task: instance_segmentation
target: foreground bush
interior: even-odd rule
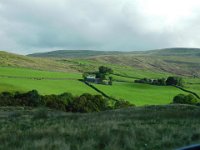
[[[12,93],[8,92],[4,92],[0,94],[0,106],[12,106],[16,104],[14,103],[16,103],[14,99],[14,95]]]
[[[173,98],[173,103],[175,103],[178,104],[176,103],[181,104],[197,104],[197,99],[194,95],[190,94],[188,95],[180,94],[176,96]]]
[[[114,108],[117,109],[122,108],[126,108],[135,106],[135,105],[130,103],[130,102],[123,100],[119,100],[115,102]]]
[[[67,109],[65,108],[69,105],[71,105],[71,104],[74,99],[74,98],[71,93],[62,93],[64,94],[57,95],[51,94],[53,95],[46,95],[42,97],[43,100],[45,104],[46,107],[47,105],[47,107],[59,110],[66,111]]]
[[[0,106],[28,106],[33,107],[44,106],[50,108],[64,111],[77,112],[96,112],[106,110],[111,108],[108,104],[109,100],[100,95],[92,95],[87,93],[80,95],[82,96],[75,97],[70,93],[65,93],[58,95],[54,95],[56,94],[42,96],[35,90],[33,90],[26,93],[21,93],[17,92],[13,94],[8,92],[4,92],[0,94]]]
[[[94,96],[90,94],[89,94],[85,93],[87,94],[83,94],[79,97],[76,97],[72,104],[72,106],[67,109],[72,109],[73,112],[96,112],[106,110],[108,108],[108,104],[107,102],[108,100],[104,98],[100,95],[94,95]]]
[[[17,92],[13,94],[13,93],[8,92],[4,92],[0,94],[0,105],[3,106],[28,106],[35,107],[41,105],[43,105],[43,102],[40,95],[39,94],[36,90],[31,90],[33,91],[30,91],[26,93],[21,93]]]
[[[17,105],[21,105],[35,107],[41,105],[43,105],[43,102],[40,95],[39,94],[36,90],[31,90],[33,91],[30,91],[26,93],[20,93],[18,92],[14,94],[14,98],[16,102]]]

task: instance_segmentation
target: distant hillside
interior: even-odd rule
[[[193,57],[173,56],[159,56],[151,55],[153,56],[145,55],[142,56],[138,55],[139,56],[131,55],[125,55],[119,56],[113,55],[115,56],[101,56],[89,58],[87,59],[95,63],[113,64],[123,66],[129,66],[133,68],[136,68],[146,70],[154,71],[165,72],[180,75],[198,75],[199,77],[200,73],[200,59],[196,57],[197,58]]]
[[[145,71],[161,72],[166,73],[181,75],[192,76],[200,76],[200,49],[192,48],[171,48],[167,49],[146,51],[141,51],[137,52],[135,51],[131,52],[105,51],[77,50],[62,50],[44,53],[31,54],[27,56],[18,55],[4,52],[0,52],[0,66],[5,66],[20,67],[52,71],[75,72],[93,71],[97,69],[101,65],[114,65],[118,68],[124,68],[128,67],[132,69],[141,69]]]
[[[147,54],[153,55],[166,56],[191,56],[200,57],[200,49],[198,48],[168,48],[164,49],[154,50],[147,51]]]
[[[0,51],[0,66],[20,67],[27,68],[37,69],[41,70],[58,71],[64,71],[62,72],[69,71],[75,72],[77,71],[71,68],[70,64],[66,63],[59,62],[59,61],[41,58],[33,58],[26,56],[9,53],[2,51]]]
[[[113,51],[102,51],[86,50],[59,50],[55,51],[40,53],[36,53],[30,54],[27,56],[36,57],[46,57],[63,58],[81,58],[94,56],[105,55],[115,55],[122,54],[125,52]]]
[[[125,54],[142,55],[147,55],[166,56],[191,56],[200,57],[200,49],[196,48],[165,48],[167,49],[163,49],[144,51],[133,51],[129,52],[117,51],[104,51],[86,50],[60,50],[48,52],[40,53],[36,53],[30,54],[27,56],[36,57],[42,57],[61,58],[83,58],[99,56],[110,55],[121,55]]]

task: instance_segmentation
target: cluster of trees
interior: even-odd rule
[[[99,71],[95,73],[97,79],[98,78],[102,81],[100,82],[104,82],[104,80],[108,80],[108,84],[111,85],[112,85],[112,79],[114,79],[110,76],[107,78],[108,75],[113,73],[113,70],[111,68],[103,66],[100,66],[99,69]]]
[[[135,83],[142,83],[156,85],[166,85],[166,79],[164,78],[158,79],[154,79],[142,78],[144,79],[135,80]]]
[[[187,95],[181,94],[176,95],[173,99],[173,103],[176,104],[190,104],[194,105],[197,104],[198,100],[197,99],[194,95],[191,94]]]
[[[58,95],[47,95],[43,96],[39,94],[36,90],[33,90],[26,93],[22,93],[16,92],[17,93],[4,92],[0,94],[0,106],[31,106],[29,107],[45,106],[54,109],[70,112],[96,112],[111,109],[128,107],[133,106],[133,105],[128,102],[120,100],[121,101],[116,101],[114,105],[110,105],[109,101],[110,100],[100,95],[92,95],[87,93],[83,94],[80,96],[74,96],[70,93],[65,93]]]
[[[163,86],[168,85],[179,86],[183,86],[183,79],[181,77],[177,77],[171,76],[166,79],[164,78],[156,79],[151,79],[145,78],[137,80],[135,80],[135,83],[142,83],[155,85],[159,85]]]
[[[169,77],[168,77],[166,81],[166,85],[172,85],[179,86],[183,86],[184,81],[183,80],[181,77],[177,77],[171,76]]]
[[[104,84],[108,83],[106,84],[112,85],[112,80],[113,80],[112,76],[108,76],[113,73],[113,70],[111,68],[103,66],[100,66],[97,72],[87,73],[83,73],[83,79],[86,80],[87,80],[87,78],[90,74],[95,76],[96,79],[99,79],[99,82]],[[107,83],[104,83],[105,82]]]

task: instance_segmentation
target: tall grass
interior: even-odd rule
[[[48,111],[48,117],[41,117],[38,119],[34,119],[35,114],[33,110],[21,110],[21,115],[16,117],[7,117],[12,110],[9,108],[8,110],[4,109],[0,111],[0,149],[60,149],[83,150],[93,150],[95,149],[100,150],[104,149],[108,150],[113,149],[118,150],[125,149],[127,150],[138,149],[172,149],[195,143],[200,142],[200,130],[199,126],[200,122],[200,109],[194,106],[180,105],[173,105],[169,106],[160,106],[142,107],[96,113],[86,114],[75,113],[77,114]]]

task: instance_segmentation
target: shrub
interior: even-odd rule
[[[43,101],[45,102],[45,106],[49,107],[50,108],[59,110],[66,111],[66,106],[65,102],[61,99],[60,100],[59,96],[53,94],[51,95],[47,95],[42,97]]]
[[[84,95],[83,93],[80,97],[76,97],[74,101],[73,102],[72,107],[72,111],[75,112],[97,112],[103,110],[105,110],[107,107],[107,100],[105,99],[100,95],[96,95],[94,96],[90,94],[86,93]]]
[[[135,105],[130,103],[130,102],[123,100],[119,100],[115,102],[114,108],[117,109],[122,108],[126,108],[135,106]]]
[[[4,92],[0,94],[0,106],[11,106],[15,105],[14,95],[12,93],[8,92]]]
[[[35,107],[41,105],[43,105],[43,102],[40,95],[39,94],[36,90],[31,90],[33,91],[30,91],[26,93],[21,93],[23,94],[16,92],[14,95],[14,97],[16,105],[28,106]]]
[[[66,93],[63,93],[59,95],[58,96],[59,99],[64,102],[65,105],[71,104],[74,98],[72,94],[70,93],[64,92]]]
[[[187,95],[181,94],[178,95],[173,98],[173,103],[184,104],[196,104],[197,103],[197,99],[195,98],[196,97],[191,94]]]

